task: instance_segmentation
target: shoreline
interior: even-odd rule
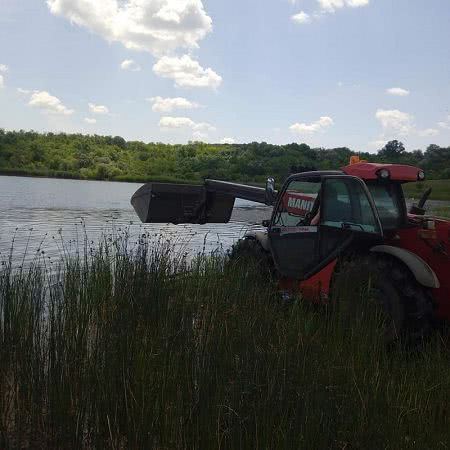
[[[115,177],[106,179],[104,178],[83,178],[69,172],[53,172],[31,173],[26,171],[16,170],[10,170],[0,169],[0,176],[16,177],[69,180],[111,182],[144,184],[149,182],[172,183],[185,184],[202,185],[204,180],[195,180],[178,179],[165,176],[144,178],[136,177]],[[422,194],[428,187],[432,187],[433,191],[429,200],[440,201],[450,201],[450,179],[445,179],[441,180],[425,180],[419,190],[416,184],[412,184],[405,185],[405,198],[408,200],[419,200]],[[247,182],[234,180],[233,182],[243,184],[256,185],[261,184],[254,181]]]
[[[19,170],[8,170],[0,169],[0,176],[35,178],[70,180],[89,181],[119,182],[124,183],[137,183],[160,182],[188,184],[201,184],[202,180],[191,180],[177,179],[163,176],[150,179],[135,177],[137,178],[129,177],[101,178],[90,177],[85,178],[66,172],[44,173],[37,173],[23,172]]]

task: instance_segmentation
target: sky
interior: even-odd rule
[[[267,142],[277,144],[304,142],[315,147],[349,147],[353,150],[375,152],[391,139],[400,139],[408,150],[425,149],[430,143],[450,146],[450,0],[31,0],[0,0],[0,128],[123,136],[127,140],[151,142],[185,143],[192,140],[216,143]]]

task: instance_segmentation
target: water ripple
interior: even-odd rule
[[[226,250],[249,229],[260,228],[258,222],[270,215],[270,210],[250,202],[237,200],[233,219],[229,224],[181,225],[141,224],[129,202],[130,197],[140,185],[135,183],[122,183],[74,180],[40,179],[0,176],[0,260],[8,257],[13,246],[13,257],[15,264],[31,261],[39,256],[50,262],[61,257],[64,252],[72,253],[80,250],[87,242],[97,244],[102,237],[115,235],[126,232],[131,243],[138,241],[139,237],[144,234],[172,241],[175,247],[194,254],[200,251],[209,252],[218,249]]]

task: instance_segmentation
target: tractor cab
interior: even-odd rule
[[[268,228],[268,238],[272,255],[277,269],[283,276],[299,279],[305,279],[317,272],[350,246],[359,245],[363,242],[374,245],[383,239],[383,227],[378,212],[368,188],[360,178],[339,172],[310,172],[293,175],[287,180],[278,196]]]
[[[409,182],[420,182],[425,180],[425,173],[419,168],[407,165],[389,164],[378,164],[361,161],[356,157],[352,157],[350,165],[342,168],[343,173],[361,178],[367,186],[377,207],[381,222],[385,231],[396,230],[407,225],[408,221],[408,216],[405,199],[403,194],[402,185]],[[425,210],[421,210],[422,215]],[[420,208],[415,210],[419,212]],[[423,202],[425,203],[426,197]]]
[[[343,167],[341,171],[318,171],[295,174],[287,179],[277,198],[271,219],[268,224],[268,238],[272,255],[277,269],[283,276],[299,279],[307,279],[351,248],[367,248],[381,242],[401,228],[407,226],[408,220],[405,201],[401,185],[405,182],[424,179],[423,171],[410,166],[373,164],[353,159],[349,166]]]

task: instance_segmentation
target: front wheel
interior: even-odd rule
[[[255,270],[257,274],[265,280],[272,282],[276,279],[274,264],[270,252],[269,254],[255,238],[247,237],[236,242],[228,253],[228,260],[229,264],[239,264],[242,268]]]
[[[384,337],[386,342],[390,343],[402,338],[408,343],[417,344],[423,341],[430,333],[432,321],[432,306],[430,290],[420,285],[406,266],[394,258],[387,256],[367,255],[369,256],[352,257],[340,262],[332,282],[332,294],[335,305],[345,311],[346,317],[351,320],[352,311],[358,310],[354,302],[369,300],[362,307],[370,303],[381,306],[385,318],[384,323]]]

